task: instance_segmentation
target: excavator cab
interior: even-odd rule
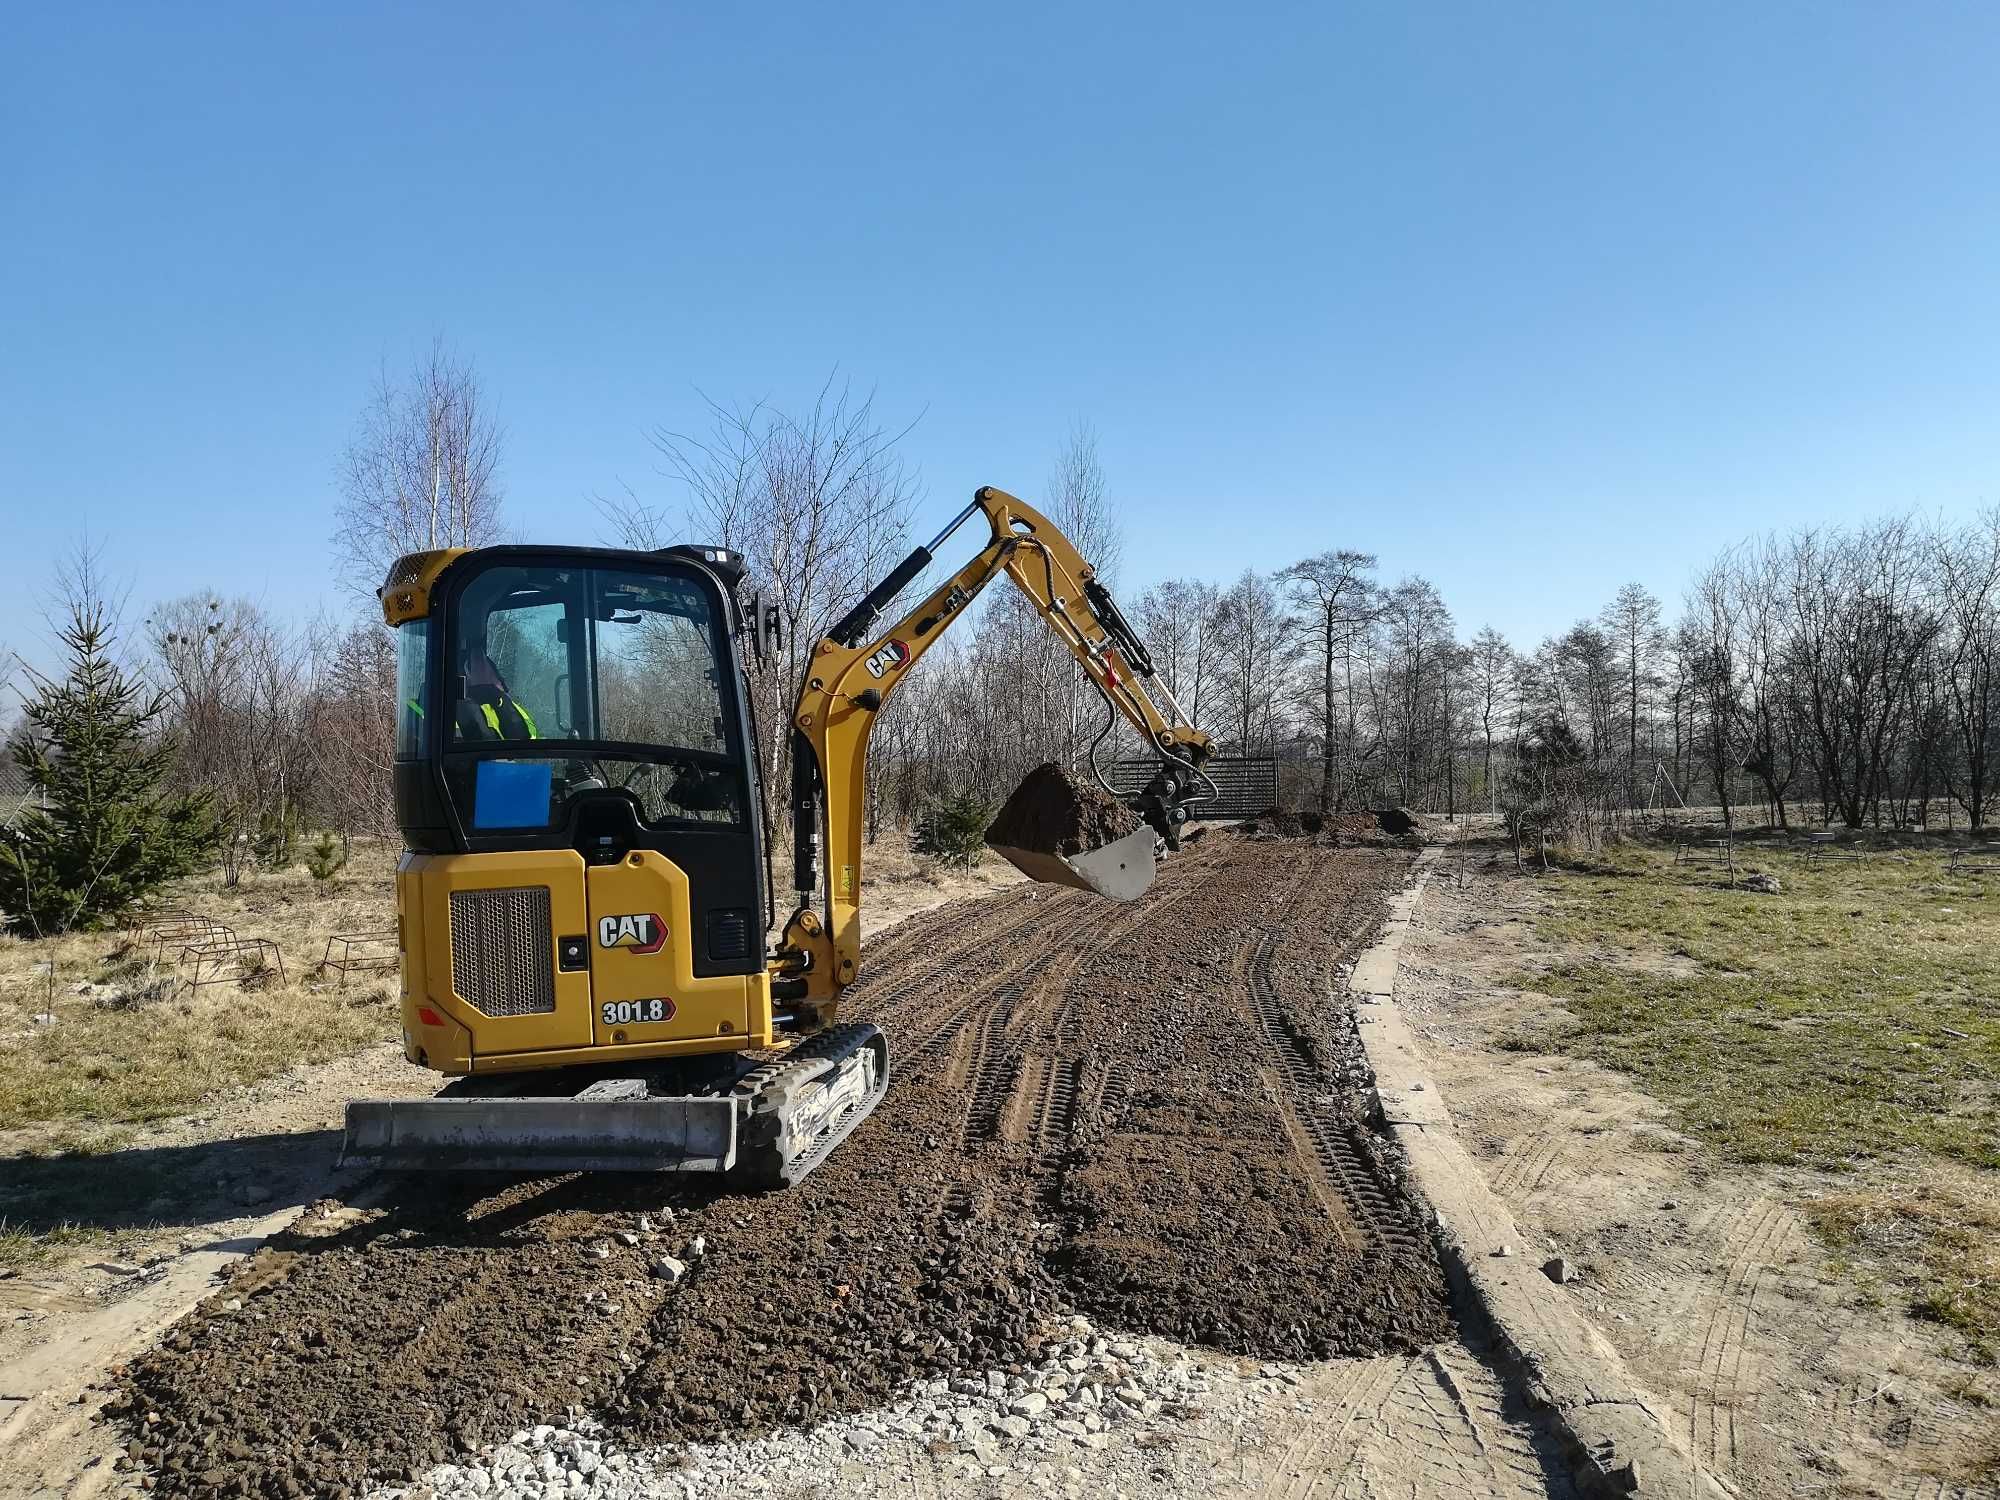
[[[661,1036],[698,1040],[729,1020],[735,1037],[757,1024],[756,998],[741,981],[763,973],[763,859],[754,756],[750,755],[734,586],[743,568],[735,554],[705,547],[644,554],[561,548],[497,547],[462,555],[439,569],[426,613],[398,624],[401,721],[395,772],[397,819],[412,855],[451,859],[537,855],[574,890],[551,893],[551,909],[570,912],[570,938],[589,938],[604,917],[659,916],[665,924],[654,969],[684,964],[689,978],[728,980],[731,999],[697,1026],[693,1015],[677,1016]],[[617,976],[599,972],[591,942],[579,967],[595,1000],[631,1001],[663,974]],[[412,895],[431,864],[418,864]]]

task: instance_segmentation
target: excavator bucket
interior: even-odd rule
[[[1003,805],[985,834],[985,842],[1031,879],[1091,891],[1117,901],[1134,901],[1151,886],[1155,872],[1155,832],[1106,789],[1080,782],[1055,763],[1043,763],[1029,772]]]
[[[1065,855],[994,843],[989,845],[1030,879],[1088,890],[1117,901],[1136,901],[1152,884],[1156,874],[1155,849],[1156,836],[1151,828],[1143,825],[1136,831],[1088,852]]]

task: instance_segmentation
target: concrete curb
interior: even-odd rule
[[[1573,1467],[1573,1478],[1582,1494],[1594,1497],[1653,1495],[1722,1500],[1729,1492],[1671,1435],[1665,1405],[1636,1384],[1615,1348],[1540,1269],[1540,1256],[1524,1254],[1525,1235],[1455,1135],[1448,1109],[1393,998],[1401,950],[1440,850],[1433,846],[1417,858],[1411,885],[1394,897],[1378,941],[1359,958],[1348,980],[1361,1041],[1373,1074],[1381,1119],[1406,1156],[1412,1184],[1434,1216],[1434,1233],[1448,1277],[1489,1320],[1508,1373],[1519,1381],[1528,1404],[1546,1417]]]

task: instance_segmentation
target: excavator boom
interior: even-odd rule
[[[1182,824],[1200,795],[1211,740],[1185,720],[1143,646],[1089,563],[1054,523],[1019,498],[985,486],[932,541],[914,550],[816,644],[797,700],[793,723],[794,882],[800,906],[788,924],[774,976],[799,1003],[827,1010],[858,973],[866,751],[871,732],[888,698],[924,654],[993,580],[1005,573],[1072,654],[1107,702],[1153,750],[1159,769],[1136,801],[1144,826],[1129,836],[1079,856],[1001,846],[999,850],[1031,878],[1083,888],[1120,900],[1133,900],[1151,884],[1156,841],[1177,848]],[[990,535],[979,552],[884,631],[877,626],[893,599],[931,565],[939,548],[976,515],[987,520]]]

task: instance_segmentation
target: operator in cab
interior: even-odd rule
[[[456,709],[454,727],[457,737],[464,740],[535,739],[539,737],[535,722],[528,710],[511,695],[504,679],[490,657],[482,653],[473,653],[468,659],[464,676],[464,694]]]

